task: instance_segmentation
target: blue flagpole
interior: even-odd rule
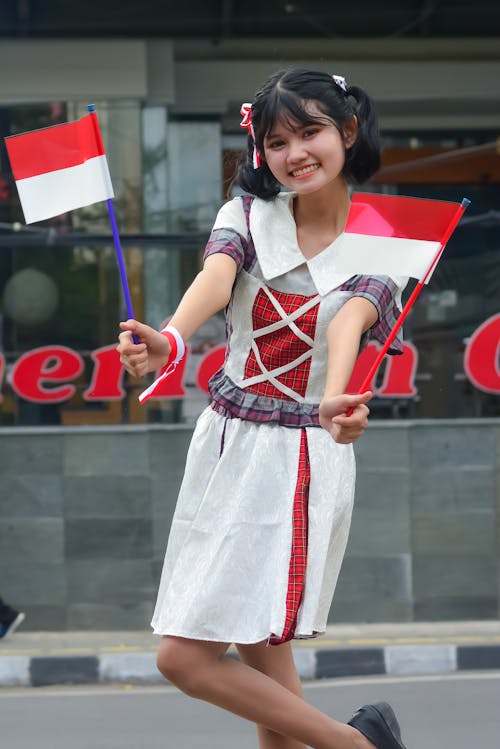
[[[120,240],[112,198],[106,200],[107,207],[112,231],[114,246],[126,305],[127,313],[129,319],[134,319],[133,307],[129,287],[126,271],[125,263]],[[88,113],[94,114],[99,140],[101,140],[100,133],[98,127],[97,118],[95,115],[95,106],[92,104],[88,104]],[[132,338],[136,344],[140,341],[134,333]]]

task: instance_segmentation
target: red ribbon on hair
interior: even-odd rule
[[[254,169],[258,169],[261,165],[261,158],[255,143],[255,136],[251,116],[252,107],[251,103],[243,103],[240,110],[240,114],[244,117],[243,118],[239,126],[247,129],[253,141],[254,146],[253,151],[253,163]]]

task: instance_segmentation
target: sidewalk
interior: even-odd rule
[[[463,670],[500,669],[500,621],[346,625],[331,625],[323,637],[311,640],[295,641],[293,645],[298,671],[303,680],[376,674],[405,675],[450,673]],[[149,632],[24,632],[20,629],[7,640],[0,640],[0,686],[42,686],[62,684],[95,684],[99,683],[150,684],[165,682],[155,666],[158,639]]]

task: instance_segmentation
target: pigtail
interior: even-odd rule
[[[265,162],[261,158],[261,165],[258,169],[254,169],[253,158],[254,147],[253,140],[250,136],[248,139],[247,151],[243,153],[232,184],[237,186],[246,192],[264,200],[270,200],[277,196],[281,189],[280,183],[274,177]]]
[[[346,153],[346,159],[344,173],[347,179],[357,184],[361,184],[367,181],[380,167],[380,139],[378,121],[373,101],[364,90],[356,86],[347,87],[346,96],[355,100],[353,109],[358,121],[358,133],[355,143]]]

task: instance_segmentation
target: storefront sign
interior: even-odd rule
[[[84,360],[81,354],[65,346],[43,346],[24,353],[13,365],[9,375],[10,385],[16,394],[26,400],[42,404],[56,404],[69,400],[76,392],[74,381],[81,376],[84,370]],[[468,378],[475,387],[484,392],[500,395],[500,313],[487,319],[468,339],[464,355],[464,369]],[[124,373],[115,344],[92,351],[93,368],[90,384],[82,395],[87,402],[99,401],[122,400],[126,394],[123,385]],[[387,357],[383,378],[380,385],[371,384],[371,388],[378,397],[411,399],[416,393],[415,382],[418,360],[418,352],[413,344],[405,342],[403,356]],[[198,366],[195,385],[202,391],[208,392],[208,381],[223,363],[225,346],[221,344],[204,354]],[[181,361],[172,375],[165,380],[157,397],[181,399],[185,397],[184,377],[187,359],[189,355],[189,348],[186,357]],[[348,389],[349,393],[357,391],[377,354],[378,344],[370,343],[358,358]],[[5,366],[4,357],[0,353],[0,381],[3,380]]]

